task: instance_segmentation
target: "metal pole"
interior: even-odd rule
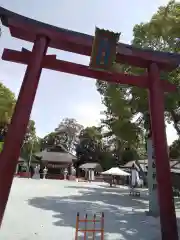
[[[3,150],[0,156],[0,225],[1,225],[3,217],[11,187],[14,174],[20,153],[20,151],[24,138],[29,120],[38,85],[41,72],[43,59],[47,51],[48,45],[49,40],[44,36],[37,36],[36,40],[35,40],[32,52],[29,61],[21,88],[20,93],[16,105],[14,113],[12,117],[11,123],[9,126],[4,145]]]

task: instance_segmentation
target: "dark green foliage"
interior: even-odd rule
[[[108,82],[97,81],[97,89],[101,95],[103,104],[106,106],[105,116],[106,116],[102,123],[106,130],[106,134],[110,139],[111,143],[114,147],[115,154],[117,157],[119,164],[124,162],[122,159],[125,152],[129,149],[133,152],[134,150],[138,153],[130,156],[133,158],[142,158],[146,157],[145,150],[145,138],[150,129],[150,122],[148,116],[149,109],[148,108],[148,95],[146,90],[135,87],[106,83]],[[133,37],[132,44],[141,48],[180,53],[180,43],[179,39],[180,25],[180,2],[170,1],[168,5],[164,7],[160,7],[158,11],[153,15],[151,20],[148,22],[135,25],[133,31]],[[168,123],[172,122],[179,136],[180,136],[180,110],[179,106],[180,102],[180,97],[179,93],[173,94],[165,94],[165,119]],[[145,70],[131,66],[115,64],[114,67],[114,71],[138,75],[146,74]],[[180,71],[179,68],[171,73],[162,72],[160,77],[176,84],[179,88],[180,84]]]

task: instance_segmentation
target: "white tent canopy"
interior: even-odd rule
[[[117,167],[114,167],[110,169],[101,173],[104,175],[108,175],[121,176],[130,176],[130,174],[124,171]]]

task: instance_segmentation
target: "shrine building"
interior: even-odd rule
[[[67,151],[63,146],[59,144],[59,145],[52,147],[46,149],[41,152],[34,154],[35,158],[38,159],[42,170],[45,166],[48,169],[47,178],[52,179],[64,179],[64,171],[67,171],[68,178],[70,178],[72,174],[72,170],[73,164],[77,157]]]

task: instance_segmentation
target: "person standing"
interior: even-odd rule
[[[131,173],[131,188],[133,188],[133,189],[138,186],[140,180],[138,171],[134,163],[132,164]]]
[[[37,164],[35,168],[34,167],[34,172],[33,179],[40,179],[40,171],[39,173],[40,169],[40,165]]]
[[[46,167],[46,165],[43,170],[43,179],[45,179],[47,174],[48,170]]]

